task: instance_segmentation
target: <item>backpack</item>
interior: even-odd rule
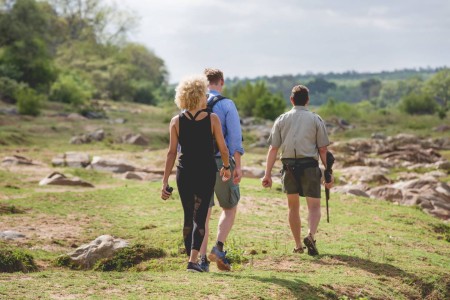
[[[221,95],[218,95],[213,97],[213,99],[207,103],[207,107],[204,111],[212,113],[213,111],[213,107],[220,101],[224,99],[226,99],[227,98]],[[218,153],[219,151],[215,138],[213,136],[213,139],[214,153]],[[242,141],[244,141],[243,136],[242,137]]]
[[[207,106],[206,111],[212,113],[213,111],[213,107],[220,101],[227,98],[221,95],[216,95],[218,96],[214,96],[214,98],[210,101],[207,104]]]

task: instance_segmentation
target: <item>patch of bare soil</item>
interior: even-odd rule
[[[22,239],[15,240],[14,243],[30,247],[34,249],[40,249],[48,251],[65,251],[78,246],[82,243],[82,234],[84,230],[92,221],[88,216],[80,216],[70,215],[65,217],[59,216],[54,216],[43,214],[37,215],[21,215],[20,218],[9,215],[4,215],[0,220],[0,230],[10,230],[19,232],[27,236]]]

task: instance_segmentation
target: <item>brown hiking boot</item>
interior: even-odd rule
[[[316,246],[316,241],[310,236],[312,235],[308,235],[304,240],[304,244],[305,244],[308,250],[308,255],[313,256],[319,255],[319,253]]]
[[[297,253],[302,254],[304,253],[304,248],[306,247],[301,247],[299,248],[295,248],[293,249],[293,253]]]

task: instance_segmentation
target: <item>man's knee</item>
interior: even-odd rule
[[[230,215],[232,215],[236,213],[237,211],[237,205],[231,208],[226,208],[222,207],[223,210],[225,214]]]

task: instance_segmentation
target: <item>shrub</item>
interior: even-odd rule
[[[52,86],[50,92],[49,100],[57,102],[61,102],[71,104],[77,107],[82,105],[88,100],[89,100],[92,94],[92,90],[88,83],[75,74],[65,74],[60,76],[57,80]]]
[[[268,94],[256,100],[256,104],[253,110],[253,114],[257,117],[266,119],[275,120],[278,116],[284,112],[286,108],[286,104],[282,97],[272,94]]]
[[[16,95],[15,95],[17,91],[26,87],[26,84],[22,83],[18,83],[18,82],[10,78],[6,77],[0,77],[0,100],[4,101],[4,102],[13,104],[16,103]]]
[[[139,81],[133,83],[133,101],[135,102],[147,104],[154,105],[156,104],[157,100],[154,94],[155,89],[150,81]]]
[[[399,106],[400,110],[409,114],[434,114],[437,105],[434,99],[430,96],[425,94],[409,94],[402,98]]]
[[[26,253],[21,250],[16,250],[0,249],[0,272],[5,272],[9,273],[16,272],[20,272],[20,271],[25,273],[35,271],[37,270],[37,266],[35,264],[33,257],[29,254]]]
[[[163,249],[157,248],[147,247],[140,244],[136,244],[136,245],[118,250],[112,258],[103,259],[98,262],[94,268],[94,270],[99,271],[123,271],[132,267],[146,260],[153,258],[158,258],[163,257],[166,255]]]
[[[330,97],[325,105],[323,105],[318,109],[318,113],[321,117],[326,118],[337,117],[342,118],[348,121],[358,119],[360,118],[360,112],[358,108],[354,105],[350,104],[346,102],[339,102]],[[367,106],[363,105],[363,109]]]
[[[60,255],[62,256],[58,256],[54,262],[55,265],[61,267],[68,267],[68,268],[76,270],[80,269],[80,266],[74,263],[74,261],[67,255]]]
[[[18,112],[23,115],[30,115],[35,116],[39,115],[42,103],[45,99],[43,95],[37,94],[35,90],[30,88],[26,87],[20,89],[16,91],[15,96],[17,100],[17,104]]]

